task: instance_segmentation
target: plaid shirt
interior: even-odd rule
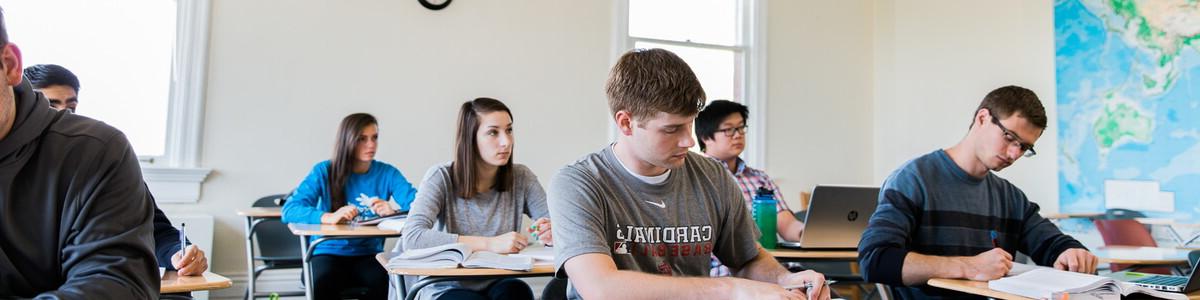
[[[737,160],[737,166],[736,170],[733,174],[743,194],[747,207],[753,212],[753,203],[754,193],[760,186],[774,191],[777,202],[777,212],[792,212],[783,199],[783,194],[778,187],[766,173],[760,170],[752,168],[746,165],[744,161],[739,157]],[[719,262],[714,255],[711,260],[711,266],[710,275],[714,277],[725,276],[731,275],[730,270]],[[725,162],[705,154],[705,156],[710,158],[724,166],[728,166]]]

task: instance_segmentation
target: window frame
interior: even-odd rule
[[[678,41],[639,37],[629,35],[629,0],[618,0],[613,12],[614,22],[610,65],[615,64],[621,55],[632,49],[637,42],[645,42],[665,44],[674,46],[733,51],[739,61],[735,63],[735,86],[741,86],[741,92],[734,96],[743,104],[748,106],[751,116],[748,123],[750,134],[746,135],[747,150],[740,156],[747,164],[763,168],[766,164],[766,104],[768,104],[766,59],[767,13],[765,0],[740,0],[738,45],[732,46],[684,41]],[[614,140],[619,136],[614,124],[609,126],[609,137]]]
[[[204,104],[207,74],[207,65],[211,7],[211,0],[176,0],[176,37],[173,51],[164,154],[160,156],[139,156],[145,181],[159,203],[194,203],[199,200],[200,185],[213,170],[199,166],[204,116]]]

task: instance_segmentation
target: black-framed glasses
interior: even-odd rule
[[[744,137],[747,131],[748,125],[744,125],[737,127],[732,127],[723,129],[719,129],[714,132],[723,133],[727,137],[732,137],[736,134],[742,134]]]
[[[1002,130],[1004,138],[1008,142],[1010,146],[1018,146],[1022,152],[1022,156],[1028,158],[1036,155],[1037,153],[1034,149],[1032,144],[1023,142],[1019,136],[1014,132],[1008,129],[1000,123],[999,119],[993,111],[989,108],[989,112],[992,122]]]

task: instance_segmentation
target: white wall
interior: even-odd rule
[[[1001,86],[1013,84],[1029,88],[1038,94],[1046,108],[1050,126],[1034,146],[1040,154],[1032,158],[1024,158],[998,174],[1013,182],[1046,212],[1058,211],[1057,170],[1057,139],[1054,55],[1053,6],[1049,0],[1032,1],[887,0],[876,2],[875,37],[874,178],[879,183],[903,162],[936,149],[951,146],[964,136],[975,108],[986,93]]]
[[[804,209],[798,206],[800,191],[810,191],[817,184],[879,184],[871,178],[873,162],[872,149],[872,71],[873,67],[872,48],[873,1],[794,1],[770,1],[768,8],[768,65],[767,164],[764,168],[779,184],[789,205],[794,209]]]
[[[518,162],[528,164],[546,185],[560,166],[607,143],[608,118],[602,88],[611,60],[612,1],[569,0],[489,1],[454,2],[446,11],[429,12],[413,1],[217,0],[213,4],[210,63],[202,166],[214,169],[197,204],[163,206],[170,213],[202,213],[216,216],[213,270],[238,279],[245,274],[242,220],[233,213],[260,195],[284,192],[296,186],[314,163],[330,155],[336,123],[347,113],[366,111],[381,119],[381,146],[377,157],[396,166],[416,184],[428,166],[450,159],[455,112],[459,103],[477,96],[493,96],[505,101],[515,111]],[[964,133],[973,108],[987,91],[1008,83],[1030,87],[1042,97],[1055,124],[1052,7],[1049,1],[992,2],[939,0],[815,1],[769,1],[768,10],[767,170],[782,186],[791,205],[796,206],[799,192],[821,183],[877,184],[900,163],[937,148],[953,145]],[[1056,128],[1052,127],[1036,145],[1042,156],[1024,160],[1002,172],[1048,211],[1057,211]]]
[[[300,0],[219,0],[213,2],[210,60],[202,159],[201,165],[215,171],[204,185],[199,204],[163,206],[167,212],[209,213],[216,217],[213,271],[233,277],[245,276],[244,223],[233,211],[248,206],[257,196],[285,192],[295,187],[316,162],[328,158],[339,119],[352,112],[370,112],[380,119],[381,137],[378,159],[394,164],[416,185],[430,165],[451,159],[455,115],[461,102],[480,96],[491,96],[505,101],[514,112],[517,146],[515,161],[529,165],[546,185],[559,167],[606,144],[607,111],[602,89],[610,59],[611,4],[601,1],[456,1],[443,12],[424,10],[416,1],[370,0],[340,1]]]

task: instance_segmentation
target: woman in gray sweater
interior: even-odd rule
[[[473,250],[506,253],[518,252],[532,243],[521,230],[522,214],[534,219],[534,234],[540,242],[548,245],[553,243],[545,192],[534,175],[526,166],[512,163],[513,140],[511,111],[501,102],[490,98],[478,98],[464,103],[459,112],[455,160],[430,168],[420,186],[402,233],[402,245],[404,249],[418,249],[453,243],[464,243]],[[419,296],[423,299],[534,299],[530,287],[519,279],[464,281],[436,284],[426,287]]]

